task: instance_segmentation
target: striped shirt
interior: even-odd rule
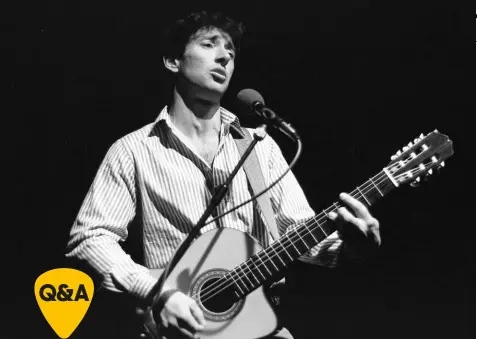
[[[213,189],[224,182],[240,158],[233,136],[243,133],[236,116],[224,109],[220,109],[221,118],[220,141],[213,163],[209,165],[195,150],[188,140],[172,123],[166,106],[154,122],[121,138],[111,146],[100,166],[71,230],[66,256],[86,261],[102,277],[102,286],[109,290],[128,293],[144,300],[157,281],[149,273],[148,268],[163,268],[169,261],[175,250],[201,216],[211,198]],[[289,172],[269,193],[277,224],[279,234],[283,234],[294,225],[314,216],[314,212],[310,207],[302,190],[293,174]],[[254,204],[250,203],[225,216],[217,221],[204,227],[202,233],[217,227],[230,227],[250,234],[262,243],[268,234]],[[264,177],[267,186],[277,179],[288,166],[278,146],[270,136],[266,136],[255,148]],[[327,266],[335,266],[342,242],[335,233],[299,259]],[[245,173],[242,168],[233,180],[225,197],[216,210],[220,214],[251,197]],[[137,214],[142,226],[143,263],[135,263],[119,244],[128,237],[128,226]]]

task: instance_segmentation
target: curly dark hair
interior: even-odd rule
[[[237,56],[239,51],[242,37],[245,31],[245,27],[242,23],[231,18],[220,12],[216,12],[210,13],[206,11],[192,12],[186,18],[177,20],[174,24],[163,31],[161,46],[162,55],[166,57],[180,58],[183,54],[187,43],[193,39],[199,31],[215,28],[225,33],[230,37]]]

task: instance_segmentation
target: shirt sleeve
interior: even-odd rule
[[[127,227],[134,218],[136,209],[136,200],[134,166],[133,159],[120,139],[111,146],[99,168],[95,178],[86,196],[71,230],[66,252],[67,257],[84,261],[98,273],[102,280],[101,286],[111,291],[128,293],[144,301],[155,284],[157,280],[150,275],[147,268],[136,263],[132,259],[122,248],[119,243],[126,240],[128,233]]]
[[[291,170],[286,176],[269,191],[272,204],[276,217],[277,225],[280,234],[284,234],[300,224],[313,217],[315,214],[308,202],[302,189]],[[339,237],[338,233],[334,232],[299,258],[300,261],[328,267],[334,267],[339,263],[339,259],[342,248],[342,241]],[[288,165],[279,147],[271,137],[266,137],[270,139],[271,149],[269,161],[270,180],[270,184],[274,182],[287,169]]]

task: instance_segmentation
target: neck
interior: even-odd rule
[[[187,96],[182,94],[175,87],[173,94],[172,102],[169,108],[169,113],[174,124],[182,133],[191,138],[199,137],[203,137],[209,134],[220,130],[220,103],[208,101],[200,98]]]

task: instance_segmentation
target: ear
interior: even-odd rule
[[[177,73],[179,69],[179,60],[175,58],[171,57],[165,57],[164,55],[163,60],[164,64],[167,69],[174,73]]]

